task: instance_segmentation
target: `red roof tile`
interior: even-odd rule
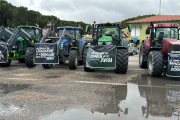
[[[175,21],[180,20],[180,15],[155,15],[157,16],[153,16],[145,18],[140,19],[127,22],[128,23],[135,23],[150,22],[154,22],[169,21]]]

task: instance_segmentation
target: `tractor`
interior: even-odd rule
[[[82,36],[84,33],[82,28],[80,27],[57,27],[56,31],[58,36],[56,37],[50,37],[49,35],[51,31],[50,29],[47,30],[45,36],[44,35],[40,42],[41,43],[35,44],[36,48],[35,53],[36,54],[35,59],[35,64],[42,64],[43,68],[48,69],[46,68],[50,68],[54,65],[52,64],[61,64],[65,63],[66,60],[69,60],[69,68],[72,69],[76,69],[78,62],[81,66],[83,63],[83,58],[84,48],[86,44],[86,42],[82,40]],[[49,52],[45,51],[48,50],[49,50]]]
[[[87,45],[86,46],[84,54],[84,71],[88,72],[96,70],[115,70],[116,73],[119,73],[126,74],[128,67],[128,49],[127,47],[128,43],[128,39],[122,39],[122,29],[127,28],[122,26],[122,23],[110,23],[110,21],[107,21],[107,23],[96,24],[96,21],[94,21],[94,23],[92,26],[92,39],[93,39],[91,43]],[[129,24],[128,29],[130,33],[131,31],[131,27]],[[96,29],[97,33],[95,35],[95,31]]]
[[[147,39],[143,40],[141,43],[139,55],[139,66],[142,68],[147,68],[148,70],[149,75],[153,77],[157,77],[163,75],[163,73],[162,73],[164,69],[167,70],[167,74],[166,75],[170,77],[179,77],[180,75],[180,50],[179,31],[179,25],[174,23],[161,23],[155,24],[151,23],[151,24],[147,26],[146,33],[148,36],[150,33],[150,38],[147,37]]]
[[[29,56],[29,52],[33,52],[34,54],[34,43],[38,42],[41,39],[42,35],[42,29],[38,27],[34,26],[18,26],[18,27],[11,36],[9,34],[9,39],[0,43],[1,47],[1,52],[3,51],[7,51],[7,53],[3,52],[4,55],[7,56],[7,61],[4,61],[0,63],[1,68],[2,67],[6,67],[10,65],[11,64],[11,60],[18,60],[20,62],[26,62],[26,66],[29,67],[33,67],[36,65],[32,62],[33,60],[33,56]],[[6,28],[6,32],[2,33],[4,36],[8,36],[4,33],[7,33],[7,29]],[[8,32],[10,33],[9,30]],[[8,55],[5,55],[6,54]]]

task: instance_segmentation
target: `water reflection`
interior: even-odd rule
[[[150,116],[167,117],[178,116],[179,119],[180,107],[180,82],[176,80],[176,81],[168,79],[169,78],[158,78],[150,77],[146,75],[141,75],[139,76],[138,77],[138,86],[141,97],[146,98],[147,103],[146,104],[146,105],[141,107],[142,113],[142,117],[143,115],[146,119],[147,118]]]
[[[122,109],[118,105],[122,100],[126,100],[127,92],[127,85],[118,85],[116,86],[112,86],[111,89],[107,90],[96,90],[95,93],[99,96],[101,97],[101,102],[104,102],[105,104],[105,105],[99,108],[97,108],[93,110],[92,109],[92,114],[94,114],[94,112],[104,113],[104,115],[111,114],[117,114],[118,117],[120,117],[120,113],[128,114],[128,108]]]

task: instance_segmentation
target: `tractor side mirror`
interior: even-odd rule
[[[131,32],[132,30],[132,25],[130,24],[128,24],[128,31]]]
[[[146,29],[146,35],[150,34],[150,30],[148,29]]]

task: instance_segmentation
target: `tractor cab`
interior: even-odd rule
[[[73,46],[78,46],[80,42],[81,44],[82,40],[83,30],[81,27],[57,27],[58,35],[59,37],[62,36],[64,29],[66,29],[66,31],[70,36],[72,39],[73,40],[69,42],[71,42],[70,45]],[[65,37],[61,37],[63,38],[62,45],[64,47],[61,47],[61,50],[68,50],[66,48],[68,45],[68,41]],[[56,45],[58,42],[57,40]]]
[[[32,42],[32,43],[36,42],[40,42],[40,41],[42,37],[42,29],[38,27],[34,26],[17,26],[19,27],[26,31],[26,32],[34,38]],[[21,39],[23,38],[18,38]]]
[[[163,39],[170,40],[175,39],[173,40],[178,40],[179,38],[179,26],[178,24],[170,23],[158,23],[160,24],[155,24],[152,26],[151,24],[150,28],[151,26],[151,38],[152,44],[151,44],[152,46],[150,47],[162,47],[162,43]],[[150,32],[149,24],[146,31],[146,34],[149,34]]]
[[[97,24],[93,27],[97,30],[97,33],[95,37],[96,37],[96,40],[92,41],[95,42],[92,44],[97,45],[116,45],[127,46],[128,43],[123,45],[123,43],[126,43],[122,41],[122,33],[121,35],[122,31],[121,30],[127,27],[122,27],[122,24],[116,23],[110,23],[110,21],[107,21],[107,23],[103,23]],[[129,25],[128,27],[129,31],[131,31],[131,27]],[[92,31],[95,32],[95,31],[96,30]]]

